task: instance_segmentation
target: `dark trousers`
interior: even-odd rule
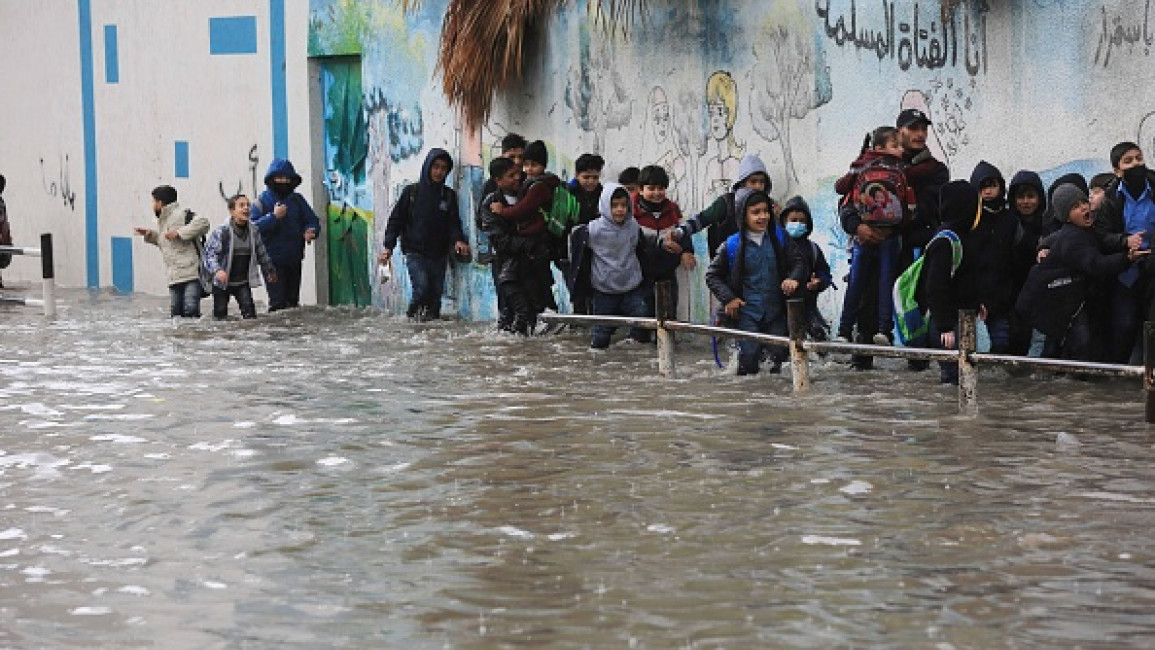
[[[276,282],[269,282],[266,276],[266,284],[269,301],[269,312],[299,307],[300,288],[302,273],[302,261],[298,261],[286,264],[274,262],[274,267],[276,271]]]
[[[191,280],[169,286],[170,294],[170,315],[174,317],[200,318],[201,287],[198,280]]]
[[[647,291],[652,292],[652,288],[644,281],[639,287],[627,292],[618,294],[604,293],[596,290],[592,291],[592,311],[596,315],[643,317],[651,315],[651,308],[646,299]],[[608,347],[616,328],[608,326],[597,325],[592,328],[590,348],[601,349]],[[650,342],[650,331],[640,328],[631,328],[630,337],[642,343]]]
[[[425,318],[435,319],[440,318],[441,304],[447,270],[447,256],[432,257],[414,253],[405,253],[405,260],[411,284],[411,299],[407,311],[409,317],[421,316]]]
[[[213,317],[217,319],[225,319],[227,315],[230,298],[236,299],[242,318],[248,319],[256,317],[256,310],[253,299],[250,285],[246,283],[242,285],[231,285],[226,288],[222,288],[214,285],[212,294],[213,300]]]
[[[737,329],[748,332],[778,335],[783,336],[787,335],[787,325],[785,313],[777,309],[775,314],[766,314],[760,319],[754,319],[744,309],[739,316],[737,324]],[[755,342],[743,340],[738,340],[738,375],[750,375],[758,373],[763,352],[768,346]],[[784,347],[769,347],[771,358],[777,367],[787,358],[787,351]]]
[[[890,335],[894,328],[894,312],[891,292],[896,277],[901,241],[898,237],[892,237],[876,245],[856,242],[853,248],[850,273],[837,335],[850,339],[855,325],[867,303],[874,309],[865,308],[876,320],[876,330],[869,335],[880,332]]]
[[[1109,281],[1110,291],[1109,295],[1110,305],[1109,309],[1110,341],[1107,351],[1107,360],[1112,363],[1128,364],[1136,347],[1141,319],[1145,310],[1140,310],[1140,299],[1145,293],[1142,280],[1129,287],[1114,279]]]

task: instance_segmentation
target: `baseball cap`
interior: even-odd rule
[[[924,122],[929,125],[932,123],[928,116],[922,110],[915,108],[909,108],[901,111],[896,121],[896,128],[908,127],[916,124],[920,122]]]

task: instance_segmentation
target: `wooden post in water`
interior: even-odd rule
[[[804,346],[807,330],[806,306],[804,300],[796,298],[787,300],[788,329],[790,341],[790,351],[793,389],[795,393],[806,392],[809,388],[810,381],[809,376],[808,353]]]
[[[1145,422],[1149,424],[1155,423],[1155,322],[1147,321],[1144,325],[1144,356],[1145,368],[1144,379],[1145,401]]]
[[[655,313],[658,325],[656,329],[659,370],[659,374],[664,377],[674,377],[675,371],[674,344],[672,332],[665,327],[665,322],[671,313],[673,304],[672,295],[672,287],[669,281],[655,283]]]
[[[957,337],[959,355],[958,360],[959,381],[958,388],[958,396],[960,414],[971,416],[977,415],[978,410],[977,401],[977,369],[971,356],[976,350],[977,343],[976,314],[975,310],[961,310],[959,314],[959,323]]]

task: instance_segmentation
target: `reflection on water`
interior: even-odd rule
[[[795,399],[787,376],[747,379],[718,373],[705,347],[683,346],[679,380],[658,379],[653,347],[627,344],[591,354],[581,333],[528,340],[500,336],[477,324],[414,325],[368,312],[312,309],[245,322],[171,324],[164,300],[65,293],[60,319],[48,325],[31,310],[0,310],[0,647],[759,648],[763,647],[1108,648],[1155,646],[1155,583],[1153,450],[1134,383],[1042,378],[1016,381],[990,370],[980,380],[981,417],[973,421],[956,417],[954,390],[933,384],[937,373],[911,374],[885,361],[886,371],[855,373],[833,362],[813,368],[813,393]]]

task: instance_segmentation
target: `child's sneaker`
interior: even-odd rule
[[[887,334],[879,332],[875,334],[872,340],[874,345],[883,346],[891,346],[892,342],[890,338]]]

